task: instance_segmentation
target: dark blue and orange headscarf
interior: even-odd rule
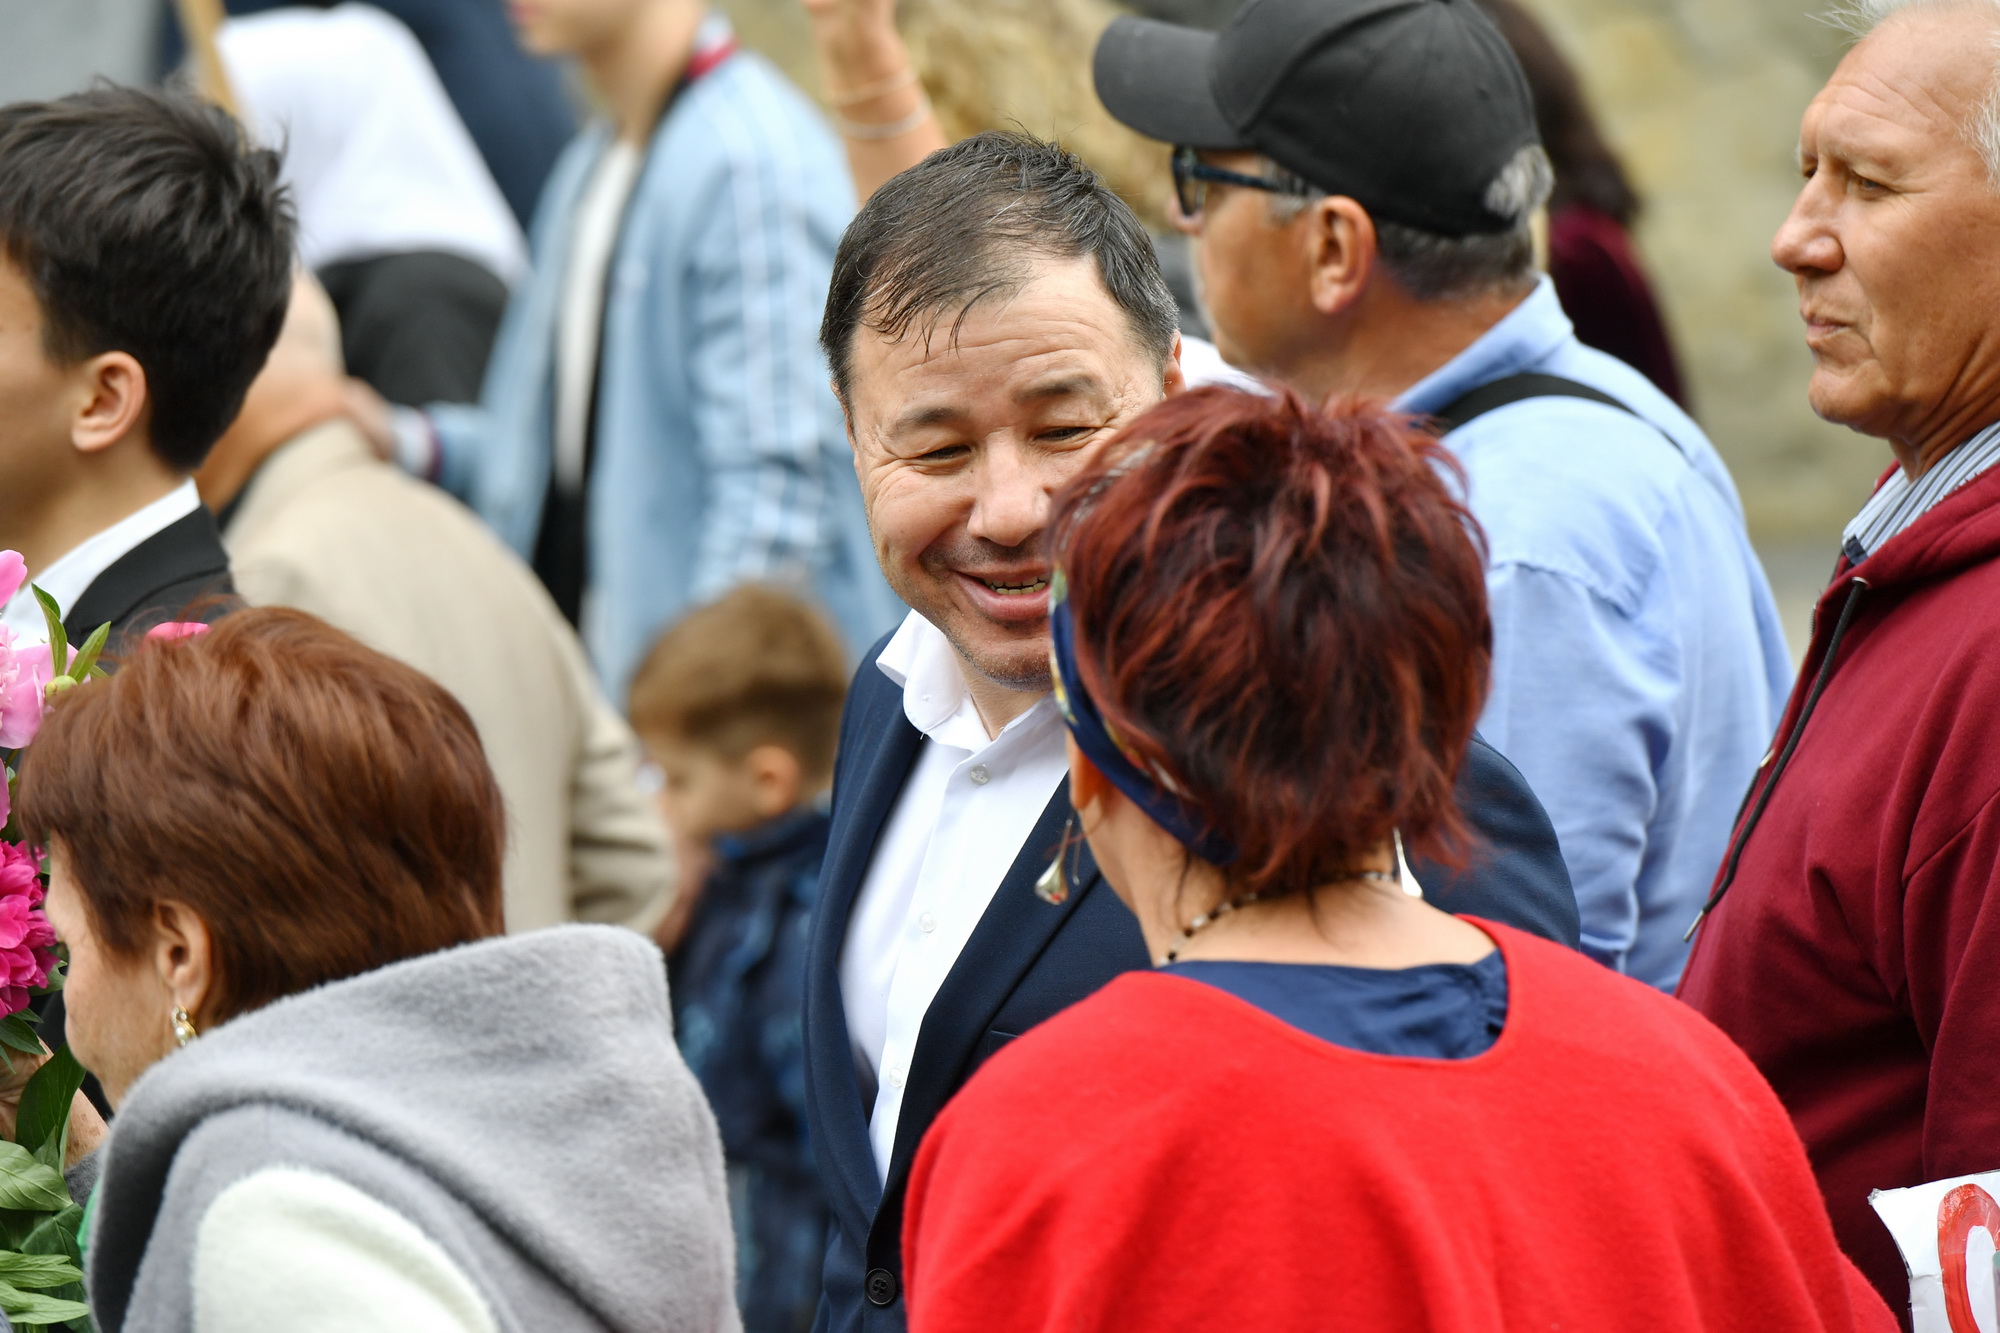
[[[1066,581],[1060,566],[1051,573],[1049,596],[1052,677],[1055,702],[1077,746],[1115,787],[1192,853],[1211,864],[1226,865],[1235,859],[1237,849],[1181,797],[1172,779],[1153,770],[1129,753],[1112,726],[1104,719],[1083,682],[1075,655],[1075,618],[1068,603]]]

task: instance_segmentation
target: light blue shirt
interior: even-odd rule
[[[653,135],[607,274],[588,503],[589,590],[582,629],[591,657],[613,698],[623,702],[635,666],[658,634],[687,609],[746,579],[774,580],[807,590],[831,613],[856,658],[906,613],[878,572],[840,413],[816,339],[837,244],[854,206],[841,148],[805,98],[760,57],[739,51],[685,89]],[[553,462],[553,373],[561,289],[577,205],[610,133],[598,123],[567,148],[543,191],[531,237],[533,271],[513,297],[498,337],[479,405],[428,407],[441,447],[441,482],[472,505],[519,554],[532,557]]]
[[[1519,767],[1551,815],[1577,894],[1586,953],[1663,989],[1676,984],[1688,951],[1681,937],[1699,910],[1719,866],[1737,809],[1778,721],[1791,681],[1790,663],[1770,587],[1747,537],[1741,505],[1723,461],[1700,429],[1635,369],[1579,343],[1546,278],[1530,297],[1471,346],[1397,400],[1403,411],[1435,412],[1476,386],[1526,371],[1559,376],[1598,389],[1637,413],[1577,398],[1533,398],[1490,411],[1444,438],[1468,473],[1469,503],[1489,542],[1488,584],[1494,630],[1493,688],[1479,730]]]

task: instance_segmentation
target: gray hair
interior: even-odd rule
[[[1512,222],[1504,231],[1451,236],[1376,218],[1378,252],[1390,277],[1419,301],[1448,301],[1519,289],[1534,279],[1535,263],[1532,223],[1535,212],[1546,202],[1553,187],[1553,167],[1539,143],[1521,148],[1489,184],[1483,201],[1489,211]],[[1299,192],[1273,196],[1270,210],[1273,223],[1286,225],[1327,193],[1274,166],[1273,175]]]
[[[1868,36],[1879,24],[1900,13],[1923,9],[1985,8],[2000,22],[2000,0],[1845,0],[1824,15],[1825,21],[1859,39]],[[1980,104],[1962,130],[1983,161],[1990,182],[2000,190],[2000,33],[1994,39],[1995,69]]]

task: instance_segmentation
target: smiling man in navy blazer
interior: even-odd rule
[[[934,154],[875,193],[840,245],[822,335],[846,418],[878,558],[890,583],[914,611],[862,664],[843,717],[833,815],[806,981],[807,1099],[811,1139],[835,1214],[816,1329],[879,1333],[903,1328],[900,1237],[905,1179],[919,1139],[950,1096],[1000,1045],[1149,959],[1134,919],[1099,878],[1086,848],[1071,853],[1061,888],[1040,894],[1035,887],[1057,852],[1068,808],[1063,730],[1049,694],[1045,525],[1050,497],[1107,436],[1182,385],[1175,308],[1141,224],[1089,171],[1058,147],[1019,136],[986,133]],[[1577,912],[1552,827],[1518,774],[1492,750],[1476,743],[1459,795],[1486,844],[1464,874],[1421,864],[1414,870],[1432,900],[1576,944]],[[1061,1124],[1025,1124],[1021,1134],[1061,1135]]]

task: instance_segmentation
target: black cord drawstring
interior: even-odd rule
[[[1703,921],[1733,884],[1742,855],[1803,735],[1806,727],[1832,674],[1839,648],[1862,598],[1869,586],[1865,579],[1855,577],[1829,640],[1828,646],[1798,719],[1757,799],[1748,819],[1741,825],[1729,851],[1722,878],[1684,935],[1684,942],[1690,940]]]

